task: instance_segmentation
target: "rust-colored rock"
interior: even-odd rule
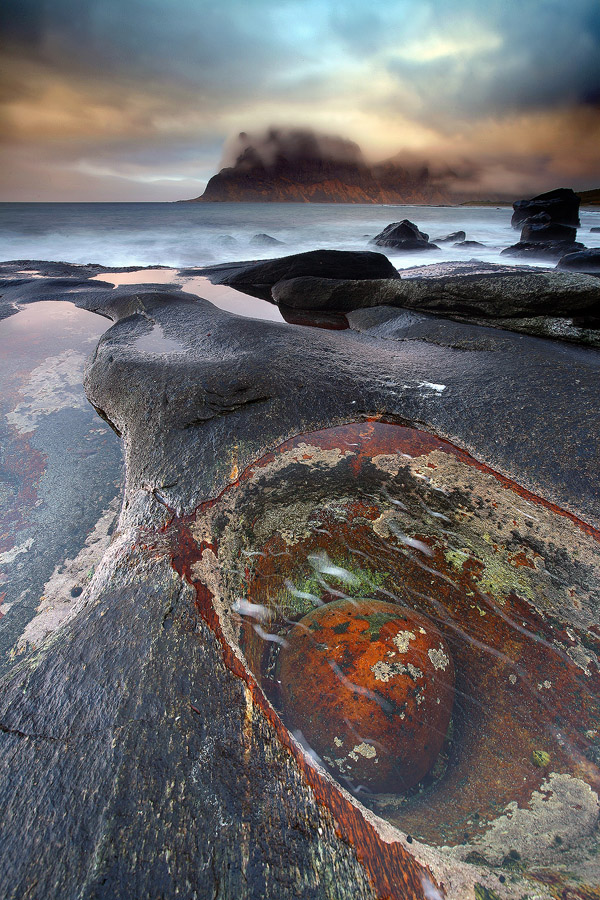
[[[356,601],[348,599],[329,603],[307,615],[294,626],[280,652],[277,669],[284,712],[292,728],[301,731],[304,738],[336,776],[357,788],[361,785],[374,792],[402,792],[414,787],[431,769],[440,753],[451,717],[454,692],[454,668],[448,647],[438,629],[422,615],[396,605],[369,599]]]

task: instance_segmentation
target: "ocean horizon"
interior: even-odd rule
[[[12,203],[0,203],[0,256],[2,260],[43,260],[116,267],[141,266],[199,267],[248,259],[266,259],[315,249],[374,250],[385,253],[398,269],[438,262],[475,259],[487,262],[524,263],[499,254],[518,239],[519,232],[510,226],[512,208],[505,206],[459,207],[403,205],[268,203],[102,202],[74,202]],[[407,218],[433,239],[464,229],[468,241],[480,241],[482,247],[442,245],[438,251],[400,252],[370,244],[370,240],[388,224]],[[583,208],[578,238],[589,247],[600,247],[600,234],[590,233],[591,227],[600,225],[600,209]],[[258,243],[255,235],[266,235],[281,243]],[[527,264],[548,266],[548,259],[527,259]]]

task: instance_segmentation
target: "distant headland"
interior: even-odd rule
[[[357,144],[341,137],[321,135],[306,129],[285,129],[271,128],[264,135],[252,136],[242,132],[220,171],[210,178],[203,195],[182,202],[272,202],[435,205],[511,205],[515,197],[505,193],[477,198],[468,186],[474,174],[468,166],[432,165],[400,154],[377,164],[367,164]],[[600,188],[578,193],[582,205],[600,205]]]

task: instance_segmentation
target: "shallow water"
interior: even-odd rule
[[[44,259],[82,264],[92,262],[109,266],[164,265],[175,267],[202,266],[221,262],[275,257],[322,247],[347,250],[376,249],[368,241],[388,224],[408,218],[433,238],[461,229],[466,231],[467,239],[481,241],[486,247],[461,249],[442,245],[438,252],[399,254],[386,250],[395,265],[403,268],[430,262],[472,258],[488,261],[511,261],[506,257],[500,257],[500,250],[514,243],[520,234],[510,227],[511,208],[496,208],[352,205],[341,204],[181,203],[9,204],[0,204],[0,234],[4,259]],[[591,247],[600,247],[600,235],[589,233],[590,226],[600,225],[600,210],[583,209],[579,240]],[[265,233],[284,242],[281,247],[256,247],[250,242],[256,233]],[[547,261],[539,260],[536,264],[547,265]]]
[[[452,858],[487,866],[499,880],[536,878],[540,866],[553,873],[565,866],[592,885],[600,883],[597,863],[600,777],[600,644],[593,598],[600,572],[600,534],[518,487],[509,485],[448,443],[413,429],[379,423],[358,423],[294,438],[254,465],[222,502],[237,517],[253,522],[252,532],[233,536],[228,528],[216,537],[231,609],[231,624],[252,671],[313,764],[322,765],[373,810],[418,840],[451,849]],[[427,695],[431,690],[451,719],[423,777],[402,790],[403,768],[398,764],[398,786],[384,789],[364,776],[369,761],[374,775],[386,765],[407,718],[408,756],[419,758],[428,751],[428,718]],[[316,620],[328,608],[335,612],[343,600],[349,609],[328,632]],[[414,624],[393,623],[387,613],[389,603],[402,616],[408,611],[423,618]],[[432,632],[432,648],[410,653],[420,630]],[[450,658],[455,675],[454,697],[439,679]],[[291,648],[300,654],[288,684],[289,665],[282,661]],[[357,631],[369,637],[365,646],[346,644],[347,635]],[[370,669],[361,672],[358,662],[366,652]],[[385,614],[363,608],[376,600]],[[377,709],[383,711],[383,732],[377,722]],[[436,670],[425,676],[428,656]],[[364,696],[375,700],[370,711]]]
[[[120,493],[122,481],[122,456],[120,442],[87,401],[83,389],[83,367],[99,336],[109,327],[110,321],[67,303],[50,301],[30,304],[0,324],[0,670],[11,663],[24,630],[35,615],[40,598],[56,589],[56,579],[61,579],[65,610],[84,590],[93,563],[89,563],[85,573],[65,562],[76,557],[101,515]]]
[[[203,276],[188,277],[180,275],[177,269],[155,269],[153,270],[140,270],[132,272],[112,272],[96,276],[91,279],[108,283],[114,286],[154,284],[172,284],[180,286],[183,291],[208,300],[218,308],[246,317],[280,322],[284,322],[283,316],[275,304],[242,293],[226,285],[212,284],[209,279]],[[178,347],[173,346],[174,351]]]

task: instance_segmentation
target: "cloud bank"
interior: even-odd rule
[[[521,192],[567,183],[582,189],[600,184],[600,5],[597,0],[528,0],[520,5],[506,0],[380,0],[376,7],[364,0],[224,0],[219,4],[198,0],[5,0],[0,9],[0,47],[5,65],[0,88],[2,191],[4,199],[174,199],[198,194],[219,163],[224,140],[242,129],[262,130],[274,122],[347,135],[373,160],[404,151],[432,161],[468,159],[477,171],[475,182],[480,190]]]

